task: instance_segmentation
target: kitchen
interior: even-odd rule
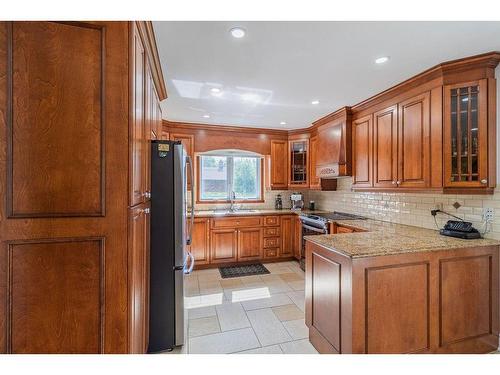
[[[370,22],[135,21],[19,22],[0,22],[0,154],[1,194],[0,309],[0,353],[131,353],[210,354],[481,354],[499,351],[500,242],[497,138],[500,64],[499,22],[454,23]],[[410,49],[400,45],[422,29],[434,39]],[[330,37],[311,43],[316,34]],[[394,37],[392,44],[376,43]]]

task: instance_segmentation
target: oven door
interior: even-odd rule
[[[327,224],[323,227],[319,228],[305,223],[306,222],[302,222],[301,249],[301,251],[300,268],[305,271],[305,258],[306,250],[305,252],[306,240],[305,242],[304,236],[327,234],[328,234]]]

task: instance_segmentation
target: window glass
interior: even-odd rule
[[[202,201],[218,200],[226,201],[230,200],[231,193],[234,192],[237,200],[261,200],[261,185],[262,183],[261,158],[252,156],[238,156],[222,155],[218,156],[208,155],[202,155],[200,158],[200,197]]]

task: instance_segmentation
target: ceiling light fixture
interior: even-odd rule
[[[384,56],[380,57],[376,59],[375,58],[375,63],[378,64],[382,64],[388,61],[391,58],[388,56]]]
[[[203,115],[204,118],[210,118],[210,115],[208,114]]]
[[[219,93],[221,92],[220,88],[214,87],[209,90],[213,93]]]
[[[238,27],[236,27],[231,29],[230,28],[230,32],[233,37],[239,39],[244,37],[246,33],[245,29]]]
[[[285,121],[281,121],[280,124],[281,125],[286,125],[287,123]]]
[[[315,100],[311,101],[311,104],[315,105],[319,104],[319,100]]]

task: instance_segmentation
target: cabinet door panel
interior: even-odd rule
[[[236,261],[237,255],[237,231],[234,229],[220,229],[218,230],[212,230],[211,233],[210,244],[211,242],[210,251],[210,262],[213,263],[232,262]]]
[[[262,251],[263,247],[262,240],[262,228],[250,228],[248,229],[240,229],[238,232],[238,260],[246,260],[257,259],[262,258]]]
[[[373,185],[372,176],[372,167],[373,163],[372,152],[372,143],[373,139],[372,130],[372,116],[370,115],[354,121],[352,127],[353,149],[353,183],[355,187],[370,187]]]
[[[285,140],[271,140],[271,189],[286,189],[288,184],[287,177],[288,164],[287,158],[288,142]]]
[[[374,114],[374,128],[373,132],[374,142],[374,187],[396,187],[397,175],[397,107],[393,106]]]
[[[488,187],[488,123],[487,116],[488,110],[487,99],[488,81],[485,79],[477,81],[445,86],[444,93],[444,187]]]
[[[318,141],[318,136],[315,136],[310,139],[310,164],[309,168],[310,178],[310,188],[313,189],[320,189],[321,184],[320,180],[316,174],[317,161]]]
[[[132,102],[133,106],[131,132],[131,148],[130,205],[134,206],[140,203],[144,202],[144,194],[146,182],[145,175],[146,177],[146,154],[147,150],[145,130],[144,108],[145,100],[144,86],[145,78],[144,74],[145,64],[145,53],[143,45],[137,30],[134,29],[132,50],[133,52],[132,62],[133,66],[132,71]]]
[[[398,186],[403,187],[429,187],[429,182],[430,162],[429,158],[430,154],[430,96],[428,92],[400,103],[398,109],[399,115],[399,119],[398,123],[399,127],[398,162]]]
[[[130,353],[145,353],[147,350],[147,344],[149,313],[149,269],[148,265],[149,261],[149,215],[145,209],[148,208],[149,202],[130,210],[129,215],[129,241],[130,245],[129,262],[130,277],[129,281],[130,303],[131,316],[130,323],[130,338],[129,349]]]
[[[281,243],[280,256],[286,257],[293,256],[294,252],[294,227],[293,216],[281,216]]]
[[[192,242],[189,247],[189,251],[194,255],[196,265],[201,265],[209,263],[209,219],[205,218],[195,218],[194,223],[192,234]]]

